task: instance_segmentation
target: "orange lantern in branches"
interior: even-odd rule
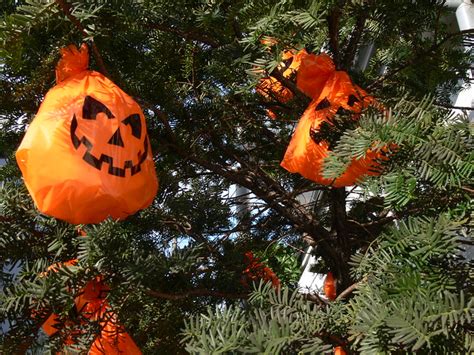
[[[328,273],[325,279],[323,288],[325,296],[331,301],[336,299],[336,281],[333,276],[332,272],[328,272]]]
[[[303,114],[297,126],[281,164],[285,169],[293,173],[299,173],[306,178],[320,184],[331,185],[335,187],[348,186],[355,184],[363,175],[377,175],[379,165],[377,160],[385,158],[380,151],[368,150],[363,158],[353,159],[343,174],[335,179],[327,179],[322,176],[323,163],[329,152],[329,145],[326,141],[319,139],[318,134],[323,123],[330,125],[335,124],[330,120],[341,110],[352,113],[352,119],[357,119],[362,109],[375,102],[373,98],[367,95],[364,90],[353,84],[346,72],[336,71],[331,59],[328,55],[322,54],[318,56],[311,54],[303,57],[297,75],[297,85],[299,89],[314,99]]]
[[[23,175],[25,183],[37,207],[44,213],[75,224],[97,223],[108,217],[122,219],[148,206],[156,195],[158,184],[144,116],[138,104],[111,81],[99,73],[87,70],[88,62],[87,46],[83,45],[79,51],[73,45],[61,51],[62,57],[56,69],[57,85],[48,92],[35,118],[29,127],[16,154],[17,161]]]
[[[142,354],[140,350],[130,336],[120,324],[119,326],[116,314],[112,312],[108,312],[100,323],[101,329],[100,335],[96,338],[91,347],[88,354],[91,355],[98,355],[109,354],[113,355],[117,354],[138,355]]]
[[[74,308],[75,312],[86,319],[98,321],[101,327],[101,331],[94,341],[88,353],[89,354],[103,354],[116,355],[123,354],[140,355],[141,351],[130,336],[118,322],[118,316],[111,310],[106,298],[110,289],[104,282],[102,276],[97,276],[96,278],[88,282],[76,298]],[[59,331],[59,317],[54,313],[43,323],[42,328],[47,335],[51,336]],[[79,335],[80,331],[70,335],[68,339],[65,341],[66,345],[73,345],[75,336]],[[48,268],[47,272],[52,271],[56,272],[62,265],[53,264]],[[64,265],[75,265],[78,260],[72,260],[62,264]]]
[[[249,282],[256,281],[261,279],[267,282],[271,282],[274,288],[280,288],[280,281],[276,274],[274,273],[272,269],[266,266],[261,262],[259,258],[254,257],[253,252],[249,251],[245,253],[245,259],[246,269],[242,272],[243,276],[241,281],[244,287],[248,287]]]
[[[291,100],[294,96],[291,90],[284,86],[279,80],[269,75],[268,77],[262,78],[256,88],[257,92],[269,101],[273,99],[281,103],[285,103]],[[286,68],[282,75],[288,79],[295,75],[299,68],[302,59],[309,54],[304,49],[295,54],[294,51],[284,51],[282,55],[282,61],[286,64]],[[267,110],[268,115],[273,119],[277,118],[275,112],[277,105],[276,107]]]
[[[343,347],[342,346],[338,346],[334,348],[334,355],[345,355],[347,354]]]

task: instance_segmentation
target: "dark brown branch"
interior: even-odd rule
[[[367,13],[362,9],[360,13],[359,13],[357,17],[356,24],[351,34],[349,42],[345,50],[344,61],[343,59],[342,68],[347,71],[352,65],[360,39],[361,39],[367,17]]]
[[[327,19],[328,24],[329,40],[329,46],[330,50],[333,55],[333,60],[336,66],[336,69],[341,69],[339,45],[339,19],[342,14],[342,10],[345,4],[346,0],[339,0],[338,3],[330,12]]]
[[[355,283],[348,287],[337,296],[336,300],[340,300],[345,298],[355,290],[360,284],[365,282],[367,281],[367,277],[365,277],[360,281]]]
[[[466,110],[473,111],[474,109],[474,107],[459,106],[451,105],[446,104],[434,103],[436,106],[440,106],[440,107],[453,109]]]
[[[307,96],[303,92],[299,90],[295,83],[291,80],[283,76],[282,72],[284,69],[278,70],[280,69],[274,69],[276,70],[272,71],[270,75],[274,77],[276,79],[286,87],[297,97],[306,105],[310,104],[311,98]]]
[[[63,0],[56,0],[56,2],[59,6],[65,15],[80,31],[85,37],[90,36],[87,32],[84,27],[77,18],[72,14],[71,9],[71,5],[67,1]],[[91,40],[91,45],[93,53],[100,71],[103,75],[108,76],[108,73],[106,69],[101,55],[98,49],[93,40]]]
[[[196,41],[200,42],[209,46],[215,48],[219,47],[220,45],[217,41],[211,38],[207,35],[192,30],[188,31],[182,30],[171,26],[171,25],[156,23],[149,23],[145,25],[150,29],[154,29],[165,32],[175,34],[178,36],[187,40]]]
[[[474,29],[470,29],[468,30],[461,31],[454,33],[450,34],[440,41],[434,44],[424,52],[418,54],[397,68],[380,77],[373,82],[369,86],[368,84],[367,90],[371,90],[379,85],[384,81],[392,77],[401,71],[411,66],[424,59],[428,55],[432,54],[436,51],[444,44],[452,38],[468,34],[474,34]]]
[[[206,289],[195,289],[193,290],[185,291],[178,293],[169,293],[160,291],[152,290],[146,290],[145,292],[150,296],[157,298],[171,300],[179,300],[196,297],[212,297],[232,299],[248,299],[248,293],[231,293],[212,290]]]

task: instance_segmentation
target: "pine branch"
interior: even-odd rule
[[[469,29],[450,34],[440,41],[434,44],[424,52],[418,53],[413,57],[397,68],[380,77],[373,82],[367,86],[367,90],[370,91],[377,87],[386,80],[392,77],[401,71],[419,62],[429,55],[433,56],[438,49],[444,44],[451,39],[460,36],[468,34],[474,34],[474,29]]]
[[[159,23],[149,23],[145,25],[151,29],[155,29],[161,31],[178,35],[178,36],[187,40],[196,41],[200,42],[209,46],[213,48],[218,48],[220,45],[216,40],[210,37],[206,34],[203,34],[193,30],[189,30],[187,31],[179,29],[167,24]]]
[[[63,12],[66,16],[79,30],[83,35],[85,37],[89,36],[86,30],[79,20],[72,14],[71,9],[71,5],[65,0],[55,0]],[[91,39],[91,46],[98,65],[100,70],[103,75],[108,77],[108,73],[106,69],[101,55],[93,39]]]
[[[150,296],[162,299],[173,300],[180,300],[195,297],[214,297],[232,299],[247,299],[249,295],[248,293],[234,293],[224,292],[206,289],[193,289],[195,290],[184,291],[180,293],[170,293],[154,290],[146,290],[145,292]]]
[[[337,296],[336,300],[341,300],[345,298],[351,294],[359,285],[367,281],[367,277],[365,277],[361,280],[353,284],[348,287]]]

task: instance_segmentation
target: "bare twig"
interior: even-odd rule
[[[355,283],[348,287],[337,296],[336,300],[340,300],[345,298],[355,290],[360,284],[365,282],[367,281],[367,277],[364,277],[363,279],[358,282]]]
[[[333,8],[330,12],[328,18],[327,17],[329,36],[329,46],[330,50],[333,55],[333,60],[338,70],[342,68],[340,68],[341,62],[340,64],[339,41],[339,20],[342,13],[343,8],[346,2],[345,0],[339,0],[337,4]]]

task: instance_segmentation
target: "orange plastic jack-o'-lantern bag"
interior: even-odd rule
[[[365,175],[378,175],[379,164],[377,160],[385,158],[381,152],[369,149],[363,158],[353,158],[344,173],[335,179],[328,179],[323,177],[324,160],[330,151],[329,145],[326,141],[319,139],[318,134],[323,123],[333,124],[331,120],[341,109],[353,114],[351,119],[357,120],[363,108],[374,103],[374,99],[366,94],[361,88],[353,84],[346,72],[337,71],[330,57],[325,54],[317,55],[311,54],[303,58],[297,74],[297,85],[300,90],[313,98],[300,120],[296,128],[281,164],[285,169],[293,173],[297,173],[317,183],[336,187],[349,186],[355,184]]]
[[[73,46],[62,49],[62,57],[56,69],[57,85],[48,92],[35,118],[29,127],[15,157],[23,175],[25,183],[34,201],[41,212],[75,224],[97,223],[107,218],[122,219],[148,206],[156,195],[158,184],[144,116],[138,104],[111,81],[98,72],[87,70],[89,60],[87,47],[84,43],[79,51]]]

